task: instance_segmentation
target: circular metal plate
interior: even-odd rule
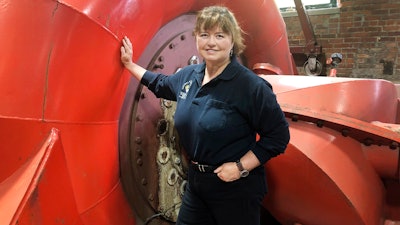
[[[147,224],[166,224],[175,223],[186,182],[186,173],[187,163],[181,152],[179,145],[179,139],[173,127],[173,117],[175,110],[175,102],[159,99],[145,87],[140,86],[137,80],[131,80],[122,111],[121,118],[120,138],[121,178],[129,201],[141,220],[153,220]],[[192,31],[194,26],[195,16],[190,14],[181,16],[166,25],[155,35],[137,63],[154,72],[166,74],[172,74],[188,64],[199,63],[201,59],[197,52],[194,38]]]

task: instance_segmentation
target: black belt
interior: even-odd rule
[[[210,165],[200,164],[197,162],[191,161],[191,164],[192,168],[199,172],[208,173],[213,173],[216,168],[218,168],[218,166],[214,166]]]

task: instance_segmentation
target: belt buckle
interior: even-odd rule
[[[199,171],[202,172],[207,172],[205,170],[205,166],[201,164],[197,164],[198,168]]]

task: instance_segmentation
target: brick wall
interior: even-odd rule
[[[315,33],[318,44],[323,47],[323,51],[328,58],[332,53],[338,52],[343,55],[343,62],[338,66],[337,76],[342,77],[373,78],[379,78],[394,81],[400,81],[400,0],[341,0],[341,6],[339,12],[331,14],[322,15],[309,15],[310,20]],[[290,45],[299,46],[304,46],[305,42],[301,27],[297,16],[284,17],[287,29]],[[299,67],[299,74],[305,73]]]

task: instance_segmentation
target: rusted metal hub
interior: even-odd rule
[[[174,115],[176,107],[176,103],[168,100],[156,98],[146,87],[139,86],[137,81],[132,80],[128,89],[121,115],[120,137],[121,177],[129,201],[140,219],[150,224],[168,224],[176,221],[186,183],[187,160],[182,154],[179,144],[179,138],[174,128]],[[138,63],[150,70],[166,74],[172,74],[188,64],[196,64],[201,61],[195,47],[195,40],[192,34],[195,20],[195,15],[183,15],[163,27],[154,37],[143,54]]]

